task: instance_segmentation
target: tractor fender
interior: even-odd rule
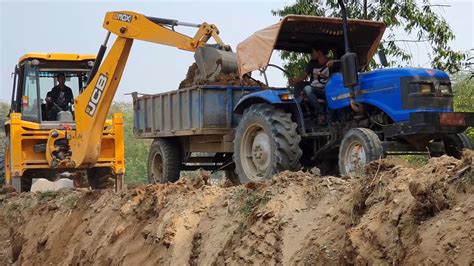
[[[289,94],[294,95],[286,89],[268,89],[256,92],[245,95],[239,100],[234,109],[234,113],[239,114],[243,114],[244,110],[255,104],[266,103],[279,109],[281,109],[288,113],[292,114],[292,118],[297,124],[299,133],[305,132],[305,128],[302,111],[299,105],[295,99],[285,100],[281,99],[280,95],[285,94]]]
[[[287,109],[285,108],[293,109],[292,107],[298,105],[294,99],[283,101],[280,97],[281,94],[286,94],[291,93],[286,89],[267,89],[260,91],[254,92],[243,96],[238,102],[234,108],[234,113],[238,114],[242,114],[244,110],[254,104],[261,103],[266,103],[270,105],[277,106],[280,108]]]

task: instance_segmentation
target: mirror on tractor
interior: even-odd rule
[[[345,49],[345,54],[341,58],[343,81],[345,87],[353,88],[354,86],[358,85],[358,72],[359,66],[358,68],[357,54],[350,52],[349,42],[349,38],[348,33],[349,33],[348,26],[346,8],[343,0],[338,0],[338,3],[341,9],[343,24],[343,29]]]
[[[385,52],[383,50],[379,50],[378,52],[378,56],[381,64],[383,67],[387,67],[389,66],[387,58]]]
[[[341,57],[342,73],[344,85],[346,87],[353,87],[357,85],[358,85],[358,68],[357,55],[354,53],[346,53]]]

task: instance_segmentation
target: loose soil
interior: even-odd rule
[[[219,75],[212,81],[200,79],[199,72],[198,68],[196,63],[193,63],[188,69],[185,79],[181,81],[179,85],[179,89],[189,88],[190,87],[202,85],[215,85],[238,86],[266,86],[263,84],[255,81],[245,77],[241,80],[237,73],[221,74]]]
[[[284,172],[267,181],[231,187],[209,185],[206,176],[188,180],[181,180],[174,184],[152,185],[126,189],[118,194],[112,191],[68,190],[51,193],[19,193],[5,192],[0,197],[0,264],[60,264],[165,265],[278,264],[309,264],[313,265],[330,264],[386,265],[395,264],[449,264],[472,265],[474,261],[474,173],[473,162],[474,152],[469,151],[461,161],[450,157],[431,158],[427,165],[417,169],[393,164],[382,160],[368,166],[366,176],[356,178],[324,176],[303,172]]]

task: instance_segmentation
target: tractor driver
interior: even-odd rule
[[[311,59],[306,66],[304,74],[297,78],[289,78],[289,85],[295,86],[296,96],[301,92],[301,86],[304,94],[313,108],[319,120],[324,120],[324,112],[318,102],[318,98],[325,100],[326,98],[324,87],[336,64],[335,60],[329,60],[325,53],[319,47],[313,47],[311,50]],[[309,77],[310,79],[309,83],[303,82]]]
[[[48,113],[48,120],[56,120],[57,113],[60,111],[65,111],[69,110],[68,105],[74,103],[74,97],[71,88],[65,85],[65,73],[58,73],[56,76],[58,83],[59,84],[55,86],[47,93],[46,98]]]

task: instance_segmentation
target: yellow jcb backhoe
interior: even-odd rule
[[[5,183],[12,186],[18,191],[29,191],[34,178],[44,178],[53,181],[63,176],[80,181],[86,173],[91,188],[104,188],[114,177],[116,189],[120,189],[125,170],[124,151],[123,119],[122,114],[114,114],[111,120],[106,120],[108,112],[122,76],[132,44],[135,39],[176,47],[180,49],[195,52],[195,58],[202,76],[209,79],[222,72],[236,72],[235,56],[219,37],[219,32],[216,26],[205,23],[197,24],[185,23],[173,20],[149,17],[129,11],[107,12],[102,26],[108,31],[105,41],[101,46],[97,56],[72,54],[27,54],[20,58],[19,62],[15,67],[11,106],[9,117],[5,124],[6,140],[4,157],[5,171]],[[66,85],[72,89],[75,98],[65,109],[49,99],[47,94],[58,82],[58,76],[64,74]],[[174,26],[190,26],[199,28],[194,36],[190,37],[175,31]],[[103,61],[107,43],[111,33],[117,34],[117,38]],[[214,46],[205,44],[211,37],[217,42]]]

